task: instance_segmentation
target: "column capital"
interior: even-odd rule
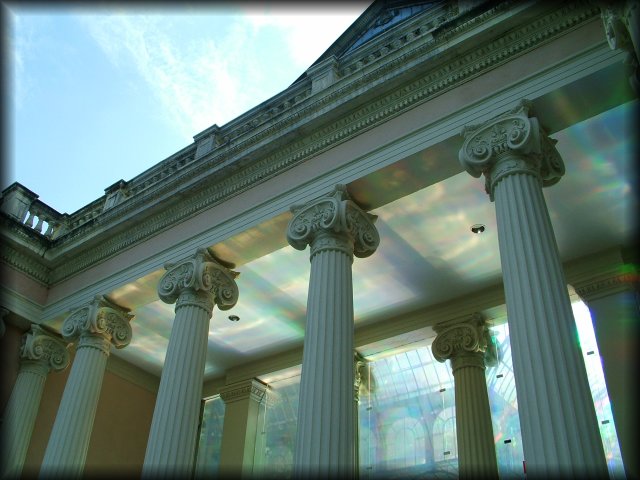
[[[169,263],[165,265],[166,271],[158,284],[158,293],[161,300],[169,304],[177,302],[176,309],[186,305],[193,305],[207,310],[210,317],[214,303],[221,310],[228,310],[236,304],[239,294],[235,279],[240,273],[231,270],[220,263],[205,249],[198,249],[192,257],[180,263]]]
[[[109,351],[109,344],[113,344],[117,348],[123,348],[130,343],[132,335],[131,327],[129,323],[134,316],[129,311],[111,302],[101,295],[96,295],[92,301],[74,312],[64,320],[61,333],[64,339],[71,342],[80,339],[79,346],[98,348],[108,355]]]
[[[491,365],[495,362],[497,357],[494,344],[492,340],[487,326],[481,314],[475,311],[470,317],[440,324],[434,326],[437,335],[432,344],[432,351],[435,359],[440,362],[451,360],[453,372],[462,367],[469,366],[475,366],[484,369],[487,364]]]
[[[304,250],[307,244],[311,244],[311,257],[323,250],[342,250],[350,256],[354,255],[360,258],[367,257],[374,253],[379,244],[379,235],[374,225],[376,216],[363,211],[356,203],[351,200],[344,185],[337,185],[330,194],[303,205],[295,205],[290,209],[294,215],[287,228],[287,239],[290,245],[299,250]]]
[[[523,99],[516,107],[500,115],[481,124],[465,126],[461,132],[465,140],[459,154],[459,161],[469,174],[477,178],[485,174],[485,190],[494,201],[494,190],[499,181],[509,175],[517,173],[525,173],[535,176],[544,187],[557,183],[565,171],[563,162],[555,147],[557,141],[547,136],[536,117],[530,117],[531,102]]]
[[[67,348],[68,344],[46,331],[38,325],[32,324],[31,329],[22,336],[22,343],[20,349],[20,358],[23,365],[31,363],[36,363],[43,368],[41,372],[45,374],[52,370],[57,371],[63,371],[69,364],[70,360],[70,356]]]
[[[634,46],[629,31],[632,21],[632,11],[638,8],[638,1],[615,2],[611,1],[601,8],[601,17],[603,21],[605,33],[611,50],[621,49],[625,50],[635,57]]]
[[[257,379],[251,379],[227,385],[221,388],[219,393],[221,398],[225,404],[249,398],[254,401],[261,402],[265,396],[268,386]]]

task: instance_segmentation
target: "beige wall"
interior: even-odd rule
[[[85,472],[90,475],[103,474],[122,474],[140,477],[156,396],[147,390],[133,384],[106,370],[95,419],[92,436],[90,441]],[[43,397],[25,462],[24,473],[30,476],[38,473],[70,370],[70,366],[63,372],[50,374],[46,382]]]

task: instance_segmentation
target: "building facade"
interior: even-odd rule
[[[3,476],[118,474],[171,477],[216,474],[316,476],[327,472],[367,477],[376,475],[507,476],[633,476],[637,474],[633,364],[639,317],[635,239],[636,183],[634,164],[638,86],[638,2],[412,2],[376,0],[292,86],[223,126],[214,125],[195,136],[193,143],[134,178],[107,187],[103,196],[72,214],[59,213],[18,182],[1,192],[2,419]],[[576,301],[587,305],[598,351],[588,350],[575,310]],[[600,396],[595,395],[588,354],[605,375]],[[612,469],[612,450],[621,464]],[[600,417],[605,402],[609,418]]]

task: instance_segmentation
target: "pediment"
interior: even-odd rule
[[[357,20],[309,67],[311,68],[332,57],[339,59],[378,39],[387,32],[395,27],[399,26],[413,18],[430,10],[442,12],[443,7],[448,2],[440,1],[377,0],[373,2]],[[302,74],[296,82],[306,75]]]
[[[350,38],[351,42],[342,46],[342,51],[337,53],[336,58],[353,51],[381,35],[393,27],[421,13],[440,5],[442,2],[432,2],[412,2],[410,5],[405,2],[383,2],[382,7],[373,18],[369,18],[363,29],[362,25]]]

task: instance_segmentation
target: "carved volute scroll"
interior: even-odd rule
[[[79,338],[80,342],[79,346],[88,346],[100,349],[108,354],[110,342],[117,348],[123,348],[129,344],[132,336],[130,321],[134,316],[126,309],[114,304],[101,295],[97,295],[89,304],[75,311],[64,321],[61,332],[64,339],[71,342]]]
[[[524,173],[536,176],[544,187],[549,186],[558,182],[565,172],[564,164],[555,147],[556,141],[548,137],[540,125],[537,118],[528,116],[531,105],[529,101],[523,100],[517,107],[501,115],[482,124],[463,127],[462,135],[466,138],[459,153],[459,160],[468,173],[477,178],[485,174],[485,188],[492,201],[494,200],[494,190],[499,181],[509,175],[517,173]]]
[[[302,206],[293,206],[291,210],[294,214],[287,228],[287,240],[295,249],[304,250],[307,244],[311,245],[311,258],[320,251],[328,249],[345,251],[348,255],[362,258],[367,257],[374,253],[379,244],[379,236],[374,224],[376,216],[365,212],[351,200],[344,185],[337,185],[332,193],[326,196]]]
[[[31,325],[31,330],[23,335],[20,350],[20,357],[22,361],[35,362],[41,364],[45,367],[47,372],[52,370],[57,371],[63,371],[68,365],[70,360],[70,356],[65,342],[49,333],[37,325]]]
[[[611,6],[602,10],[601,15],[608,43],[612,50],[621,49],[633,53],[633,45],[631,41],[627,27],[624,21],[624,17],[616,6]]]
[[[624,62],[630,67],[631,73],[629,80],[632,87],[636,95],[640,95],[640,4],[637,0],[627,0],[625,1],[610,1],[601,6],[601,15],[605,32],[609,45],[612,50],[621,50],[627,52],[627,57]]]
[[[158,287],[158,293],[161,300],[169,304],[177,302],[176,309],[185,305],[194,305],[205,309],[211,314],[214,303],[220,310],[227,310],[231,308],[237,303],[239,292],[235,280],[239,273],[231,270],[218,263],[205,249],[199,249],[192,258],[177,264],[165,264],[167,271],[160,280]]]
[[[476,312],[466,321],[460,321],[450,324],[436,325],[434,328],[437,334],[432,346],[432,351],[435,359],[440,362],[445,362],[448,358],[452,363],[452,368],[454,372],[459,368],[465,366],[476,366],[480,368],[485,368],[485,353],[489,347],[494,348],[488,329],[481,314]],[[495,352],[490,349],[489,359],[494,357]]]

